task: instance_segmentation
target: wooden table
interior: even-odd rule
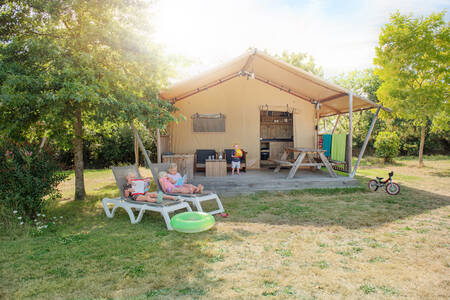
[[[280,160],[270,160],[277,163],[279,165],[275,168],[274,172],[278,173],[282,166],[291,166],[287,179],[294,178],[295,174],[299,167],[306,166],[313,167],[320,167],[325,166],[327,169],[331,177],[337,177],[337,176],[332,167],[332,166],[324,154],[325,150],[319,149],[307,148],[287,147],[284,152]],[[295,162],[291,162],[286,160],[290,152],[300,152]],[[317,154],[320,158],[322,162],[314,162],[313,155]],[[306,156],[308,160],[308,163],[301,163]]]
[[[227,174],[227,167],[226,160],[224,159],[206,159],[205,162],[205,176],[211,177],[214,176],[226,176]]]
[[[192,181],[194,177],[194,167],[193,169],[194,163],[194,155],[192,154],[175,154],[171,155],[163,155],[162,157],[163,163],[176,163],[177,165],[177,169],[180,174],[187,175],[187,182],[192,182]]]

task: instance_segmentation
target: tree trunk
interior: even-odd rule
[[[423,153],[425,138],[425,133],[426,125],[422,125],[421,132],[421,137],[419,151],[419,167],[423,167],[424,166],[423,159]]]
[[[83,200],[86,194],[85,192],[84,179],[83,169],[84,171],[83,150],[83,141],[82,137],[83,135],[82,120],[82,116],[81,107],[78,107],[75,113],[76,119],[74,125],[74,135],[75,133],[74,142],[74,161],[75,183],[75,200]]]
[[[40,153],[45,145],[45,144],[47,140],[47,135],[46,137],[45,132],[43,138],[39,147],[38,153]]]
[[[136,132],[134,135],[134,146],[135,162],[136,166],[140,167],[139,166],[139,147]]]
[[[156,142],[157,150],[157,163],[161,163],[161,143],[160,132],[159,128],[156,129],[157,133],[157,144]]]

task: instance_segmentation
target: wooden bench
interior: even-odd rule
[[[294,162],[286,161],[284,160],[268,159],[268,161],[271,161],[278,164],[278,165],[285,166],[293,166],[294,164]],[[301,165],[299,166],[306,167],[322,167],[327,166],[323,163],[319,163],[321,162],[314,163],[312,162],[310,163],[301,163]],[[335,165],[335,163],[334,162],[330,162],[330,165]]]
[[[286,147],[285,151],[280,160],[271,160],[278,164],[274,171],[275,173],[279,172],[280,168],[283,166],[290,166],[291,168],[287,178],[288,179],[294,178],[295,174],[299,167],[319,167],[326,166],[327,170],[331,177],[338,177],[335,173],[332,168],[332,166],[324,154],[325,150],[319,149],[302,148],[290,147]],[[300,152],[295,162],[290,162],[285,159],[288,157],[289,152]],[[313,156],[314,154],[318,155],[321,161],[322,162],[312,162],[315,161]],[[309,163],[301,163],[305,157],[308,159]]]
[[[270,159],[268,159],[266,160],[271,161],[278,164],[282,166],[293,166],[293,162],[282,160]]]

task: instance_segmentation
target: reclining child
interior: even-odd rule
[[[143,193],[136,193],[136,192],[133,188],[135,184],[133,181],[136,179],[136,174],[131,172],[126,177],[127,182],[124,186],[123,189],[125,197],[129,199],[134,201],[151,202],[157,202],[158,200],[158,194],[155,192],[144,191]],[[168,195],[163,195],[163,199],[178,200],[178,197],[176,197]],[[143,181],[145,181],[149,186],[151,178],[144,178]]]
[[[180,173],[177,172],[177,165],[173,163],[168,167],[168,173],[163,171],[158,174],[159,181],[165,193],[181,193],[185,194],[202,193],[204,188],[203,185],[199,184],[198,187],[194,186],[194,185],[181,182],[183,178]]]

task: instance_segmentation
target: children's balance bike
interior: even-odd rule
[[[376,180],[370,180],[368,183],[369,190],[376,191],[381,187],[390,195],[395,195],[399,194],[400,190],[400,186],[396,183],[392,182],[393,173],[394,174],[392,170],[389,174],[389,178],[384,181],[383,182],[383,178],[379,177],[375,177],[378,179]]]

